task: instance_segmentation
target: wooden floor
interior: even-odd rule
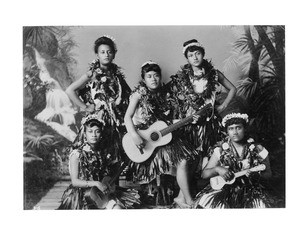
[[[39,202],[35,205],[33,209],[36,210],[53,210],[57,209],[60,204],[61,198],[63,193],[66,189],[71,183],[70,177],[69,176],[65,176],[67,177],[64,177],[53,186]]]
[[[46,194],[33,208],[33,210],[54,210],[58,208],[60,204],[61,198],[63,194],[63,193],[66,189],[71,183],[70,176],[65,176],[52,187]],[[170,206],[147,206],[144,208],[151,209],[170,208]],[[120,186],[126,186],[126,187],[130,186],[132,188],[136,188],[135,185],[129,182],[128,184],[127,182]]]

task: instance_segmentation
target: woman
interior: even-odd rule
[[[169,125],[172,124],[172,116],[170,115],[171,107],[168,98],[168,94],[163,86],[161,86],[161,69],[157,63],[150,61],[142,64],[141,74],[142,80],[133,92],[130,98],[130,102],[125,117],[125,123],[127,130],[136,146],[142,150],[145,146],[145,140],[137,131],[141,129],[146,129],[156,121],[160,120],[165,122]],[[181,203],[181,207],[189,207],[192,203],[192,196],[191,198],[188,176],[188,160],[194,158],[197,153],[191,145],[183,141],[179,138],[173,135],[171,142],[166,145],[157,147],[154,151],[151,157],[144,162],[140,163],[133,163],[132,166],[138,179],[150,180],[156,178],[156,176],[169,171],[173,166],[176,167],[176,176],[177,182],[183,194],[183,197]]]
[[[139,206],[139,197],[136,191],[132,190],[124,191],[119,188],[115,191],[111,193],[111,186],[102,181],[105,176],[112,176],[114,171],[110,168],[113,164],[112,160],[102,147],[103,127],[104,129],[105,124],[100,113],[90,115],[83,119],[82,121],[84,136],[84,143],[79,148],[72,150],[72,151],[69,157],[69,169],[72,183],[63,194],[61,206],[57,209],[95,209],[99,208],[96,201],[89,194],[91,187],[95,187],[108,197],[107,203],[103,203],[103,209],[111,209],[132,208],[135,204]]]
[[[253,139],[246,137],[246,130],[248,122],[248,115],[240,113],[232,113],[224,116],[222,123],[226,130],[227,134],[227,138],[223,141],[219,142],[212,150],[212,154],[207,164],[202,173],[202,179],[208,179],[218,176],[219,183],[211,181],[211,184],[198,193],[194,206],[196,208],[261,208],[272,207],[274,201],[270,195],[266,192],[261,184],[262,180],[270,178],[271,174],[268,152],[262,145],[255,143]],[[219,185],[226,181],[232,184]]]
[[[187,140],[205,156],[208,148],[219,140],[221,135],[220,128],[220,119],[218,114],[224,110],[236,94],[236,89],[232,83],[219,71],[215,69],[211,63],[204,58],[205,54],[205,49],[197,40],[193,39],[183,43],[183,53],[188,63],[183,66],[181,70],[178,71],[176,75],[171,76],[171,80],[169,86],[171,91],[172,105],[175,109],[174,114],[174,119],[182,119],[193,114],[202,106],[210,103],[214,106],[217,113],[213,111],[213,113],[205,117],[199,118],[197,122],[187,125],[180,131],[182,131],[181,135],[186,137]],[[228,95],[222,104],[217,105],[216,100],[216,91],[219,84],[228,90]],[[198,168],[199,171],[202,168]],[[200,158],[197,159],[201,161]]]
[[[121,145],[121,139],[125,129],[123,125],[123,119],[128,103],[128,99],[131,91],[125,80],[124,74],[121,72],[120,67],[113,63],[117,50],[116,45],[113,38],[106,36],[102,36],[95,41],[94,45],[94,49],[97,59],[90,64],[89,71],[76,81],[69,86],[66,91],[72,101],[84,111],[88,113],[94,113],[103,112],[103,119],[105,123],[105,128],[103,136],[105,136],[104,143],[104,147],[108,147],[111,157],[118,162],[121,158],[123,153]],[[81,130],[74,142],[74,146],[76,147],[80,146],[83,142],[82,127]]]

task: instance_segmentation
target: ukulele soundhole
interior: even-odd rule
[[[159,134],[156,132],[152,132],[154,133],[151,133],[150,137],[152,141],[157,141],[159,138]]]

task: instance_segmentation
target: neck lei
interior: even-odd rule
[[[231,142],[230,143],[230,144],[232,151],[236,156],[236,157],[240,159],[244,159],[246,150],[246,144],[241,144],[242,148],[243,146],[242,151],[240,155],[235,145]]]
[[[189,74],[190,80],[194,81],[197,80],[198,80],[204,77],[205,75],[205,70],[202,66],[201,68],[193,69],[192,68],[193,74]]]
[[[196,96],[196,98],[209,99],[212,97],[213,93],[216,89],[216,86],[219,85],[219,84],[215,76],[217,74],[213,67],[211,65],[211,69],[205,70],[205,74],[204,74],[200,76],[195,76],[192,67],[188,64],[187,64],[182,67],[182,70],[177,73],[173,79],[177,82],[177,87],[179,87],[178,91],[187,91],[187,93],[184,93],[187,103],[190,99],[188,98],[191,96]],[[207,80],[206,89],[201,93],[196,93],[193,88],[193,83],[192,85],[191,79],[198,79],[202,78]]]
[[[153,91],[150,91],[147,87],[143,82],[140,82],[138,86],[135,88],[133,92],[137,91],[141,94],[141,98],[139,102],[139,106],[143,108],[143,113],[147,118],[145,119],[150,119],[153,121],[160,118],[163,120],[163,117],[161,117],[165,111],[169,109],[168,102],[166,98],[166,95],[162,89],[162,87],[160,87]]]

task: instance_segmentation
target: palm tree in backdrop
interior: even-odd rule
[[[233,45],[232,55],[226,61],[227,66],[238,65],[242,68],[243,74],[237,84],[238,94],[246,99],[249,105],[249,114],[253,121],[251,126],[255,131],[259,140],[263,140],[266,144],[271,145],[279,140],[284,139],[285,129],[285,30],[284,26],[245,26],[241,27],[233,27],[238,37],[236,41]]]

